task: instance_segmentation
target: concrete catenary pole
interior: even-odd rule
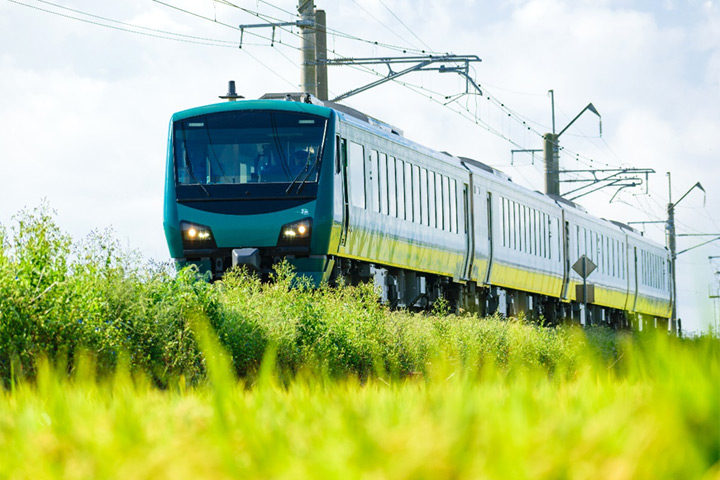
[[[327,64],[323,62],[327,59],[327,44],[326,21],[326,15],[324,10],[317,10],[315,13],[315,35],[316,57],[318,63],[316,67],[316,96],[321,100],[328,100],[328,85]]]
[[[545,193],[560,196],[559,179],[559,147],[558,143],[559,135],[552,133],[547,133],[544,137],[544,160],[545,182]]]
[[[560,136],[556,135],[555,124],[554,99],[554,90],[550,89],[548,92],[551,98],[552,128],[552,133],[547,133],[544,137],[544,159],[545,181],[545,193],[549,194],[560,195],[559,190],[559,146],[558,141]]]
[[[301,23],[300,27],[301,45],[300,49],[301,59],[301,69],[300,88],[303,93],[309,93],[317,97],[316,59],[315,18],[315,8],[313,0],[300,0],[298,7]]]
[[[668,183],[668,195],[666,235],[667,235],[666,243],[670,252],[670,261],[672,289],[671,332],[677,335],[677,296],[676,273],[676,261],[677,257],[676,248],[676,233],[674,215],[675,204],[672,201],[671,178],[671,173],[667,171]]]

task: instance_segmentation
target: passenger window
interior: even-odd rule
[[[435,228],[437,224],[436,222],[437,214],[437,209],[435,197],[435,172],[429,170],[428,175],[428,199],[429,223],[430,227]]]
[[[371,150],[370,161],[370,170],[369,174],[372,186],[372,192],[370,192],[371,197],[372,195],[373,209],[376,212],[380,212],[380,197],[379,174],[379,156],[377,150]]]
[[[397,217],[398,215],[397,207],[398,201],[398,194],[396,182],[396,165],[394,157],[388,157],[387,163],[388,181],[388,214],[393,217]]]
[[[428,203],[427,180],[427,170],[424,168],[420,168],[420,196],[421,218],[422,219],[421,223],[424,225],[429,225]]]
[[[413,218],[414,222],[420,224],[422,219],[421,215],[420,188],[420,183],[419,166],[415,165],[412,168],[413,201]]]
[[[503,233],[503,247],[508,247],[508,232],[510,229],[510,222],[509,217],[510,213],[507,207],[507,199],[504,197],[502,197],[502,209],[503,209],[502,213],[503,225],[502,229]]]
[[[388,185],[387,162],[387,155],[383,153],[380,153],[379,160],[379,172],[378,179],[379,177],[380,193],[379,198],[380,204],[380,213],[387,215],[388,213]]]
[[[451,222],[451,231],[457,233],[458,233],[457,196],[457,183],[455,179],[452,179],[450,183],[450,192],[451,200],[450,204],[451,208],[450,214]]]
[[[436,174],[435,178],[436,182],[435,186],[436,190],[436,197],[437,219],[437,228],[442,230],[444,227],[445,218],[443,214],[444,210],[444,201],[442,185],[442,175]]]
[[[410,221],[414,221],[413,214],[413,199],[412,176],[412,166],[409,162],[405,162],[405,180],[405,196],[406,202],[405,206],[406,214],[406,220]]]
[[[364,146],[351,141],[349,152],[349,182],[351,201],[352,206],[362,208],[366,208],[365,188],[365,171]]]
[[[404,163],[401,159],[396,159],[396,180],[398,195],[397,203],[398,211],[398,218],[405,220],[406,219],[405,198],[406,194],[404,178]]]

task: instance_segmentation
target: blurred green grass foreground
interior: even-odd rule
[[[720,341],[710,335],[685,340],[658,334],[619,334],[601,329],[545,328],[522,321],[447,315],[439,309],[431,315],[387,311],[369,286],[309,289],[282,264],[273,282],[265,285],[239,271],[211,284],[197,279],[193,271],[174,272],[168,265],[147,265],[121,248],[109,233],[95,233],[76,244],[56,226],[47,206],[17,214],[13,228],[0,228],[0,479],[87,478],[337,478],[720,479]]]

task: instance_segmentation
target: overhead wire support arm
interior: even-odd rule
[[[620,190],[645,184],[647,187],[648,178],[649,174],[656,172],[652,169],[646,168],[626,168],[622,169],[599,169],[561,170],[557,173],[592,173],[592,179],[572,179],[560,180],[560,182],[567,183],[586,183],[575,189],[563,194],[568,197],[572,201],[606,187],[619,187],[611,199],[611,202]],[[598,178],[598,173],[605,173],[610,174],[603,178]],[[597,185],[599,187],[580,193],[578,193]],[[644,175],[644,180],[638,175]],[[570,197],[573,194],[577,195]]]
[[[289,22],[261,23],[255,24],[242,24],[237,26],[240,30],[240,41],[239,48],[243,48],[242,47],[243,38],[245,29],[264,28],[271,27],[272,31],[271,46],[274,46],[275,31],[277,27],[285,27],[289,26],[306,27],[314,26],[314,22],[310,20],[297,20],[299,21]]]
[[[441,73],[456,73],[466,78],[466,93],[469,93],[470,84],[481,95],[481,89],[469,74],[469,63],[474,62],[481,62],[480,58],[475,55],[449,55],[439,55],[396,57],[337,58],[333,59],[318,60],[317,64],[334,65],[376,65],[383,64],[387,66],[389,71],[387,76],[363,86],[349,91],[336,97],[332,101],[336,102],[365,91],[409,73],[416,71],[437,71]],[[416,64],[397,72],[392,69],[391,64],[406,64],[413,63]],[[430,65],[442,63],[462,64],[462,66],[442,66],[430,68]]]

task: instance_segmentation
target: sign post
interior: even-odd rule
[[[583,280],[583,290],[582,288],[584,324],[588,322],[586,320],[588,313],[587,315],[588,292],[587,278],[597,267],[586,255],[582,255],[573,265],[572,268]],[[594,290],[593,292],[593,302],[594,300]]]

